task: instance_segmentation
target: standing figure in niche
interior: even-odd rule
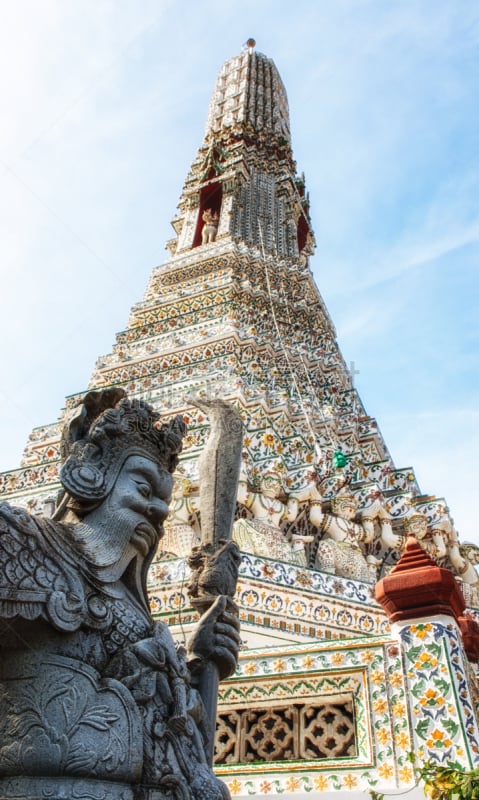
[[[215,241],[218,229],[219,219],[219,213],[209,208],[204,211],[202,216],[202,220],[204,224],[202,230],[202,244],[210,243]]]

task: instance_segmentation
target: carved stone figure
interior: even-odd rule
[[[479,577],[474,565],[479,564],[479,548],[476,544],[468,542],[463,542],[459,547],[460,554],[466,562],[469,562],[474,571],[472,572],[468,572],[468,577],[470,578],[467,582],[478,587],[479,581]],[[465,580],[464,576],[462,580]]]
[[[243,504],[253,512],[253,524],[259,529],[262,524],[279,529],[281,521],[294,521],[297,515],[298,503],[295,497],[288,498],[286,504],[277,498],[283,493],[282,481],[278,472],[272,470],[264,473],[261,479],[259,492],[249,492],[246,480],[240,480],[238,495],[238,501]]]
[[[402,549],[403,542],[402,537],[393,532],[390,515],[384,503],[384,497],[381,491],[376,487],[369,494],[367,502],[365,507],[360,509],[359,514],[360,521],[365,533],[365,542],[373,542],[375,538],[379,538],[384,548],[398,550]]]
[[[89,393],[66,427],[63,439],[61,480],[65,490],[54,519],[36,518],[4,504],[0,510],[0,797],[26,800],[36,798],[111,800],[221,800],[229,796],[225,787],[214,775],[208,763],[208,724],[198,687],[204,670],[212,664],[222,678],[234,671],[239,640],[238,625],[231,600],[218,595],[199,622],[186,650],[176,647],[166,626],[151,619],[146,592],[146,574],[162,533],[173,484],[171,473],[177,462],[185,427],[180,417],[160,426],[159,417],[147,404],[128,400],[120,389]]]
[[[317,568],[341,576],[368,582],[375,582],[379,561],[373,554],[366,555],[366,546],[372,543],[378,538],[384,548],[396,548],[400,546],[401,538],[393,533],[389,515],[382,502],[382,495],[379,490],[371,492],[369,498],[370,502],[358,512],[358,501],[344,486],[333,499],[331,503],[331,513],[323,513],[320,505],[316,503],[311,506],[310,520],[318,528],[321,539],[317,545],[314,564]]]
[[[202,244],[210,243],[215,241],[218,229],[219,219],[219,213],[209,208],[204,211],[202,216],[202,220],[204,224],[202,230]]]
[[[442,531],[428,531],[428,521],[426,516],[418,509],[411,507],[404,518],[404,528],[406,535],[413,535],[426,552],[437,560],[441,560],[446,556],[447,550]]]

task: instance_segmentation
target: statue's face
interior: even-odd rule
[[[281,494],[281,483],[278,479],[273,476],[265,476],[262,480],[260,486],[262,494],[267,497],[276,498]]]
[[[422,539],[427,533],[427,520],[419,516],[414,516],[409,522],[408,531],[417,538]]]
[[[101,504],[83,517],[82,523],[74,526],[72,531],[76,546],[88,563],[101,571],[101,580],[108,584],[121,580],[142,605],[148,608],[146,589],[146,570],[155,552],[159,540],[163,534],[163,523],[167,515],[173,484],[172,474],[148,458],[138,455],[131,455],[125,460],[111,492]]]
[[[104,556],[97,551],[92,560],[96,563],[112,563],[111,559],[126,558],[127,562],[137,554],[143,559],[156,548],[158,541],[163,534],[163,522],[167,514],[173,485],[173,479],[169,472],[143,456],[135,455],[127,458],[119,473],[112,491],[99,507],[85,517],[85,522],[96,530],[102,532]]]
[[[154,462],[143,456],[134,455],[127,458],[119,474],[113,489],[106,502],[106,511],[117,525],[120,524],[131,548],[143,557],[147,556],[156,546],[163,533],[163,522],[167,515],[173,484],[173,478],[167,470],[162,469]]]
[[[354,501],[350,500],[342,499],[338,499],[333,505],[334,512],[341,517],[347,521],[351,521],[355,516],[357,509],[357,505]]]

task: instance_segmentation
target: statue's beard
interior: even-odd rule
[[[121,579],[133,558],[137,561],[137,572],[145,572],[155,552],[161,532],[149,525],[146,521],[132,524],[132,514],[127,510],[119,510],[110,504],[110,497],[104,501],[101,516],[94,512],[88,515],[83,522],[74,527],[74,537],[76,545],[102,581],[110,583]]]

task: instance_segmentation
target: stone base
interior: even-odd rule
[[[174,795],[171,791],[145,787],[140,787],[137,783],[133,786],[125,783],[64,776],[60,777],[28,776],[13,776],[6,778],[0,778],[0,800],[134,800],[140,790],[143,800],[173,800]]]
[[[21,776],[12,776],[12,777],[0,779],[0,800],[133,800],[134,796],[132,787],[124,783],[81,778],[61,777],[52,778],[39,776],[35,777]]]

